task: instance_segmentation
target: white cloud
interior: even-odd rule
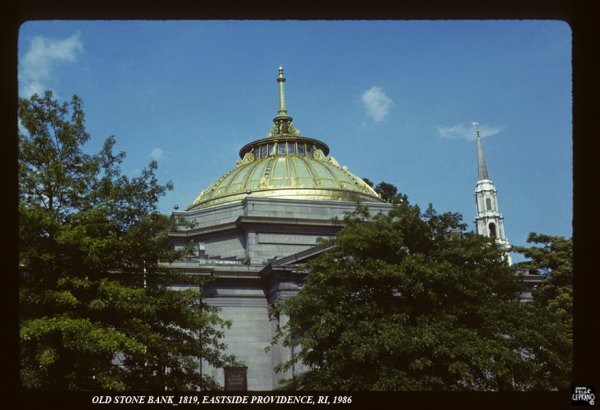
[[[62,39],[52,39],[41,36],[33,37],[30,42],[29,48],[22,58],[19,63],[19,75],[21,82],[20,91],[23,97],[28,97],[36,93],[41,94],[47,87],[45,83],[52,78],[54,69],[56,64],[62,62],[68,62],[72,63],[76,61],[78,53],[83,50],[83,45],[80,39],[79,33],[75,33],[69,37]]]
[[[164,151],[162,149],[158,148],[154,148],[151,153],[150,155],[154,160],[158,160],[163,158]]]
[[[42,95],[46,89],[41,83],[36,81],[31,81],[33,82],[27,82],[23,85],[20,93],[22,97],[28,98],[29,97],[35,94]]]
[[[476,138],[476,131],[475,126],[471,124],[467,125],[460,123],[452,126],[442,127],[438,127],[438,132],[439,136],[444,138],[459,139],[465,139],[473,142]],[[496,127],[489,127],[484,125],[480,125],[479,128],[481,137],[484,138],[498,134],[500,132],[500,128]]]
[[[364,92],[361,98],[364,105],[367,110],[367,114],[375,121],[377,122],[381,121],[389,114],[390,108],[393,102],[385,93],[382,88],[374,86]]]

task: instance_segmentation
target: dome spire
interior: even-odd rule
[[[284,83],[286,80],[284,76],[283,75],[283,68],[281,65],[279,68],[279,75],[277,79],[277,80],[279,84],[279,110],[278,112],[279,116],[285,116],[287,115],[287,111],[285,105],[285,96]]]
[[[272,121],[276,124],[269,133],[268,137],[277,137],[284,136],[282,137],[299,136],[301,132],[292,126],[293,117],[288,116],[285,101],[285,94],[284,83],[286,79],[283,74],[283,67],[279,67],[277,82],[279,83],[279,106],[278,115]]]
[[[476,128],[477,155],[478,171],[478,180],[485,180],[489,179],[487,168],[483,151],[483,147],[481,141],[479,126],[479,124],[476,120],[473,124]]]

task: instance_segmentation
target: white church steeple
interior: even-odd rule
[[[510,253],[511,246],[506,237],[504,229],[503,217],[499,210],[496,190],[492,182],[489,178],[483,150],[479,128],[479,123],[475,122],[476,130],[478,176],[475,192],[476,205],[475,232],[478,234],[493,238],[505,250],[508,263],[512,264]]]

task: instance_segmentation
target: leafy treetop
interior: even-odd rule
[[[294,347],[295,355],[278,370],[303,369],[283,384],[282,389],[321,390],[528,390],[563,388],[569,384],[571,340],[552,313],[517,300],[523,285],[505,261],[502,251],[492,239],[466,231],[458,213],[437,214],[431,205],[423,212],[404,197],[386,214],[371,215],[367,207],[361,206],[344,218],[342,230],[332,239],[325,241],[332,248],[309,264],[306,283],[298,294],[275,308],[276,313],[290,317],[275,340]]]
[[[165,270],[164,263],[184,256],[186,252],[170,250],[167,246],[167,231],[178,228],[182,221],[157,213],[157,201],[173,184],[160,185],[156,176],[157,163],[152,161],[137,177],[129,178],[119,168],[126,154],[113,152],[115,138],[109,137],[98,154],[87,154],[82,147],[91,138],[86,131],[82,102],[76,95],[67,103],[59,103],[50,91],[42,95],[19,100],[19,239],[21,382],[25,388],[60,390],[126,390],[220,388],[214,379],[198,374],[199,357],[218,368],[233,362],[233,358],[223,354],[222,331],[228,326],[201,298],[201,282]]]

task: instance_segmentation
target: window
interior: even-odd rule
[[[260,156],[262,158],[266,158],[267,154],[267,145],[264,145],[260,147],[261,151]]]
[[[305,155],[305,148],[304,144],[302,144],[298,143],[297,149],[298,155]]]
[[[255,159],[259,159],[260,157],[260,147],[256,147],[254,150],[254,155]]]
[[[273,156],[276,155],[276,144],[268,144],[269,150],[269,156]]]
[[[493,223],[488,224],[489,232],[490,237],[495,238],[496,238],[497,234],[496,233],[496,225]]]
[[[197,245],[197,256],[203,258],[206,256],[205,247],[205,243],[203,242],[198,242]]]
[[[490,198],[486,198],[486,209],[488,210],[492,210],[491,198],[490,200]]]
[[[291,142],[289,142],[288,145],[288,154],[290,155],[294,155],[296,152],[295,147],[295,143]]]
[[[286,154],[285,143],[279,143],[278,146],[278,154],[280,155],[284,155]]]

